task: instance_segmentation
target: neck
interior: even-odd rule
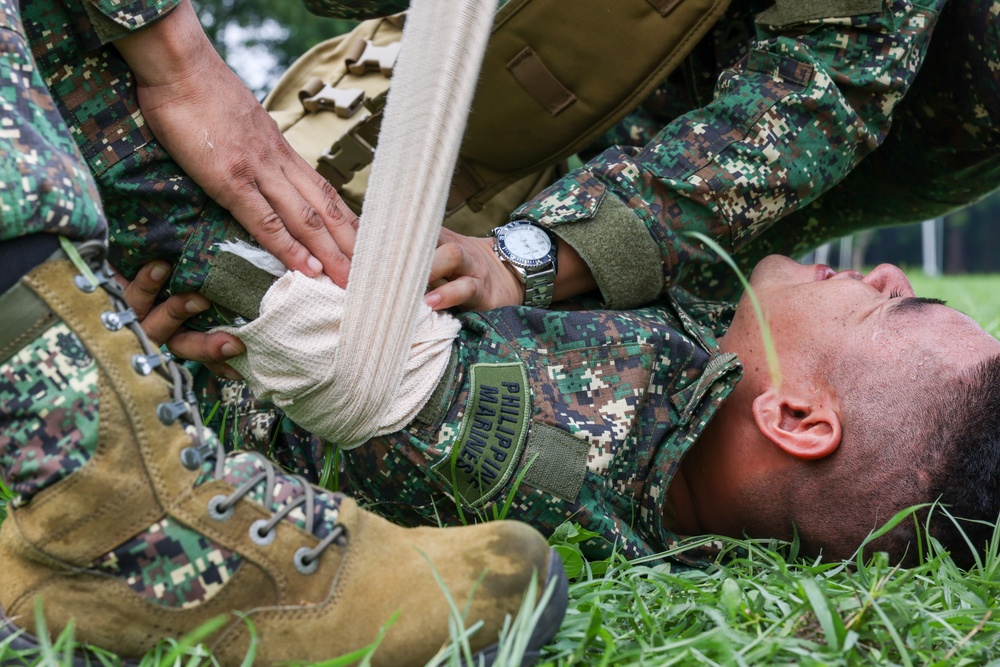
[[[744,531],[744,511],[741,497],[742,481],[751,462],[748,458],[752,447],[748,425],[753,425],[749,405],[744,405],[738,388],[720,407],[683,460],[668,490],[668,497],[673,505],[677,516],[679,532],[683,534],[718,534],[742,538]]]

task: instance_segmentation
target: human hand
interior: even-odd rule
[[[189,0],[185,0],[167,16],[114,43],[134,72],[140,109],[152,132],[177,163],[214,199],[229,211],[263,247],[289,267],[314,277],[324,272],[342,287],[346,286],[356,236],[357,218],[327,181],[293,150],[258,101],[218,55],[204,33]]]
[[[464,236],[444,228],[441,232],[432,265],[430,280],[431,290],[425,296],[425,302],[434,310],[456,307],[466,310],[486,310],[511,305],[522,305],[524,298],[524,286],[493,251],[494,239]]]
[[[116,274],[117,281],[123,286],[125,299],[135,312],[143,329],[155,346],[166,344],[171,353],[180,358],[201,362],[215,374],[231,379],[243,378],[225,361],[246,351],[243,344],[237,337],[221,332],[208,334],[186,329],[182,324],[189,318],[208,309],[211,303],[202,294],[192,293],[173,295],[158,305],[153,305],[170,273],[170,265],[161,261],[154,261],[144,266],[131,282]]]

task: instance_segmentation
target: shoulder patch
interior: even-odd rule
[[[451,458],[451,475],[455,493],[465,505],[475,508],[487,503],[509,479],[520,459],[528,429],[531,409],[526,372],[522,363],[473,364],[470,375],[471,388],[468,402]]]

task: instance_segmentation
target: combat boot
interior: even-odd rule
[[[423,665],[449,642],[449,604],[435,571],[460,610],[468,604],[467,627],[483,622],[470,641],[473,651],[491,665],[505,617],[515,615],[533,578],[542,590],[553,587],[531,639],[526,665],[559,627],[566,604],[566,580],[561,564],[540,534],[521,523],[499,522],[459,528],[400,528],[358,507],[350,498],[313,487],[300,478],[284,474],[257,453],[243,452],[225,457],[215,435],[202,425],[186,372],[148,342],[115,281],[103,266],[102,245],[80,249],[89,258],[55,259],[36,268],[0,298],[6,321],[0,337],[0,475],[16,496],[0,532],[0,641],[21,652],[36,646],[35,601],[39,599],[48,630],[58,632],[74,619],[76,639],[135,661],[163,638],[179,638],[222,614],[230,620],[206,641],[221,665],[240,665],[251,650],[253,632],[259,637],[254,664],[318,662],[365,648],[384,632],[372,665]]]

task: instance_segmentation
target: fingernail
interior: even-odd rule
[[[314,257],[310,257],[307,262],[307,265],[314,275],[320,275],[323,271],[323,265],[318,259]]]
[[[186,312],[193,314],[202,312],[208,309],[210,305],[209,301],[203,297],[199,296],[194,296],[185,303],[185,308]]]
[[[441,297],[437,294],[430,294],[425,296],[425,302],[429,307],[434,308],[441,302]]]
[[[237,356],[241,354],[245,351],[235,344],[231,342],[225,342],[221,348],[221,352],[226,359],[231,358]]]
[[[162,264],[156,263],[150,271],[150,277],[153,281],[158,282],[162,281],[168,274],[169,268]]]

